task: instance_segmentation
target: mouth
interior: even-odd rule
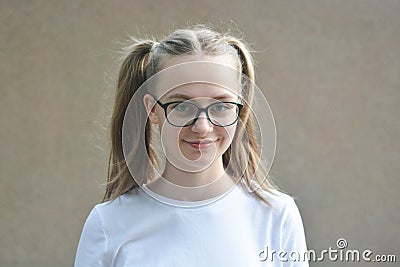
[[[218,139],[213,141],[214,140],[207,139],[203,139],[205,140],[190,141],[182,140],[186,143],[189,144],[192,148],[199,149],[206,149],[212,147],[214,143],[218,141]]]

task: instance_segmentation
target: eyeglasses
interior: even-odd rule
[[[237,122],[241,111],[243,107],[243,104],[234,102],[217,101],[217,102],[211,104],[204,108],[199,107],[195,104],[189,101],[175,101],[162,104],[155,96],[153,96],[158,104],[164,109],[167,120],[171,125],[178,127],[185,127],[193,125],[198,119],[200,114],[204,112],[209,122],[216,126],[222,127],[226,127],[232,125]]]

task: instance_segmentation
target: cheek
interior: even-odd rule
[[[178,145],[179,141],[180,133],[181,129],[179,127],[175,127],[168,124],[168,122],[164,121],[163,121],[161,126],[160,124],[160,134],[162,142],[165,147],[175,147]]]
[[[231,144],[233,140],[234,134],[235,136],[236,127],[225,127],[227,128],[223,128],[219,129],[218,135],[222,138],[220,145],[221,146],[220,149],[224,152],[228,149]]]
[[[235,134],[236,130],[236,126],[228,126],[230,127],[222,128],[221,129],[221,136],[222,134],[225,140],[223,141],[231,143]]]

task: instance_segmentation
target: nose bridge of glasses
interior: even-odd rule
[[[209,105],[208,107],[203,107],[205,108],[199,107],[197,106],[198,111],[196,115],[196,118],[203,118],[207,119],[209,115],[208,112]],[[203,113],[203,117],[202,115]]]
[[[193,126],[202,127],[212,127],[214,126],[212,122],[211,123],[211,119],[207,116],[205,111],[203,110],[201,111],[199,111],[199,113],[194,119],[192,124]],[[203,114],[205,115],[202,115]]]

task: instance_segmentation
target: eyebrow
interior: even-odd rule
[[[193,98],[183,94],[174,94],[167,97],[167,98],[171,99],[171,98],[175,99],[178,98],[189,100]],[[225,94],[216,96],[212,97],[209,98],[211,98],[219,100],[222,99],[229,98],[233,98],[237,97],[234,95],[228,94]]]

